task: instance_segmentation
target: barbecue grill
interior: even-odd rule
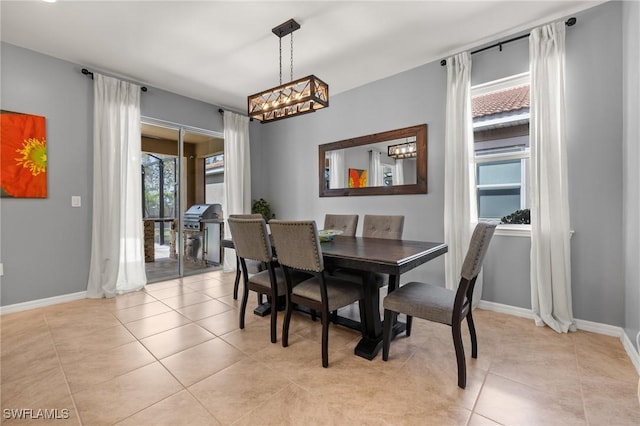
[[[187,210],[184,215],[184,228],[188,230],[202,230],[204,225],[205,221],[209,220],[222,219],[222,209],[220,204],[197,204],[199,205],[194,205]]]
[[[190,207],[184,214],[183,223],[184,227],[185,247],[185,260],[189,260],[205,264],[209,262],[216,264],[222,263],[221,247],[220,242],[222,237],[221,226],[223,222],[223,212],[220,204],[198,204]]]

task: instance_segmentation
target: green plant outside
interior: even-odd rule
[[[502,217],[501,223],[506,224],[530,224],[530,209],[524,209],[522,210],[518,210],[506,216]]]

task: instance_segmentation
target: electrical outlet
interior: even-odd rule
[[[81,207],[81,196],[71,196],[71,206],[74,207]]]
[[[4,274],[3,267],[3,263],[0,263],[0,276],[3,276]]]

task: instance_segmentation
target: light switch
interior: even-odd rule
[[[72,196],[71,199],[71,206],[74,207],[81,207],[81,196]]]

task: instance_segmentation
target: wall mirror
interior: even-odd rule
[[[325,144],[319,146],[319,197],[374,195],[418,194],[427,194],[427,124],[415,126],[383,132]]]

